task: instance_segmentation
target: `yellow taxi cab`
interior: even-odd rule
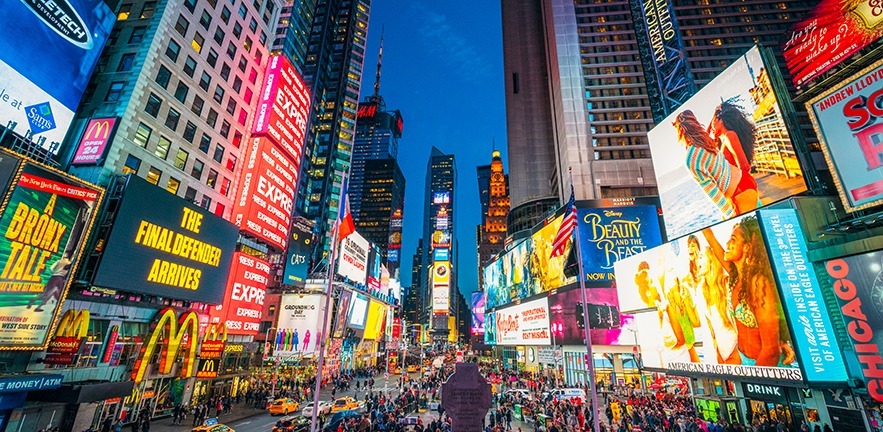
[[[275,400],[269,405],[268,410],[271,415],[288,415],[289,413],[293,413],[299,410],[299,403],[292,399],[288,398],[281,398]]]
[[[209,419],[202,425],[196,427],[191,430],[191,432],[236,432],[232,428],[224,424],[216,423],[216,419]],[[214,420],[214,422],[211,421]]]
[[[415,365],[408,365],[407,368],[407,372],[410,373],[414,373],[418,370],[417,369]]]
[[[343,411],[358,409],[361,405],[358,401],[349,396],[345,396],[347,397],[338,398],[334,403],[331,409],[332,413]]]
[[[402,373],[402,369],[401,367],[397,367],[394,371],[395,374],[400,374]]]

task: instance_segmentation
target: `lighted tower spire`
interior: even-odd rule
[[[380,97],[381,70],[382,64],[383,42],[384,36],[384,28],[382,27],[381,37],[380,42],[379,49],[377,66],[376,77],[374,85],[374,91],[373,98],[378,100]]]

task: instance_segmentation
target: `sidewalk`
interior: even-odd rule
[[[233,422],[254,416],[267,413],[266,409],[258,409],[244,402],[233,406],[230,413],[222,414],[218,419],[219,423],[229,424]],[[164,432],[190,432],[193,428],[193,416],[189,414],[181,425],[172,425],[172,417],[166,417],[154,420],[151,424],[151,431]],[[127,430],[128,426],[123,429]]]

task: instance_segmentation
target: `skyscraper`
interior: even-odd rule
[[[283,53],[288,56],[297,71],[303,75],[313,18],[319,0],[283,0],[284,3],[281,8],[275,31],[275,38],[271,47],[272,53]]]
[[[240,148],[252,122],[253,110],[269,57],[268,36],[279,12],[275,2],[240,2],[237,7],[224,3],[162,0],[126,2],[120,5],[116,23],[75,118],[75,123],[82,129],[89,118],[115,118],[116,131],[103,162],[96,166],[73,166],[71,172],[90,181],[104,183],[113,174],[134,173],[150,182],[224,217],[230,218],[233,192],[242,157]],[[80,134],[69,134],[76,139]]]
[[[318,230],[317,246],[314,253],[315,258],[322,258],[330,245],[330,234],[338,211],[343,175],[349,170],[355,134],[358,97],[360,89],[370,7],[370,0],[319,0],[313,18],[306,55],[304,78],[311,90],[312,98],[311,124],[306,135],[301,181],[298,186],[296,211],[309,219],[317,222]]]
[[[492,162],[486,171],[483,166],[478,167],[480,196],[484,212],[482,216],[482,223],[477,240],[479,290],[482,285],[482,267],[488,260],[502,249],[507,232],[507,217],[509,210],[508,177],[504,173],[500,152],[495,150],[492,154]],[[486,189],[483,188],[483,176],[484,172],[489,172]]]
[[[395,275],[395,270],[399,268],[399,259],[397,251],[391,260],[389,254],[391,244],[396,250],[401,248],[402,219],[404,207],[405,179],[395,158],[371,159],[363,162],[361,189],[353,192],[352,197],[358,196],[364,199],[357,214],[353,209],[355,222],[358,232],[379,247],[383,258],[391,274]],[[394,226],[393,220],[399,220],[398,226]]]
[[[455,237],[455,198],[456,168],[454,155],[441,152],[438,148],[433,146],[427,166],[427,175],[425,185],[423,239],[422,262],[420,278],[420,286],[422,295],[422,322],[430,322],[430,318],[433,314],[433,292],[436,288],[429,271],[434,269],[437,264],[447,262],[450,271],[448,286],[449,290],[447,298],[449,305],[451,300],[451,294],[457,290],[456,269],[451,263],[456,263],[456,242],[452,241]],[[419,286],[413,281],[411,286]],[[440,324],[432,328],[441,328]],[[443,325],[447,328],[447,320]]]

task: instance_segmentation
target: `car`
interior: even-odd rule
[[[206,420],[204,424],[193,428],[190,432],[236,432],[232,428],[224,424],[217,423],[217,418],[211,418]]]
[[[363,406],[363,404],[349,396],[336,399],[331,408],[331,412],[334,413],[351,410],[355,410]]]
[[[293,399],[287,398],[281,398],[273,401],[269,406],[268,410],[271,415],[287,415],[294,412],[298,411],[300,407],[298,402]]]
[[[505,394],[513,397],[517,399],[524,399],[529,401],[533,400],[533,398],[529,391],[524,389],[510,389],[505,392]]]
[[[417,372],[417,369],[415,365],[408,365],[407,368],[407,372],[409,373],[413,373]]]
[[[402,373],[402,369],[401,367],[397,367],[394,372],[396,374],[400,374]]]
[[[362,417],[362,414],[354,410],[347,410],[334,413],[332,417],[327,422],[321,432],[336,432],[341,422],[348,421],[349,419]]]
[[[333,403],[329,401],[319,401],[319,409],[318,414],[327,414],[331,412],[332,407]],[[313,413],[313,403],[311,402],[305,406],[302,411],[302,415],[306,417],[311,417]]]
[[[587,401],[586,397],[586,393],[583,389],[577,388],[557,388],[559,389],[554,389],[546,396],[547,400],[561,400],[559,401],[578,399],[583,402]]]
[[[272,429],[272,432],[304,432],[309,431],[311,423],[311,419],[304,416],[288,416],[280,419]]]

